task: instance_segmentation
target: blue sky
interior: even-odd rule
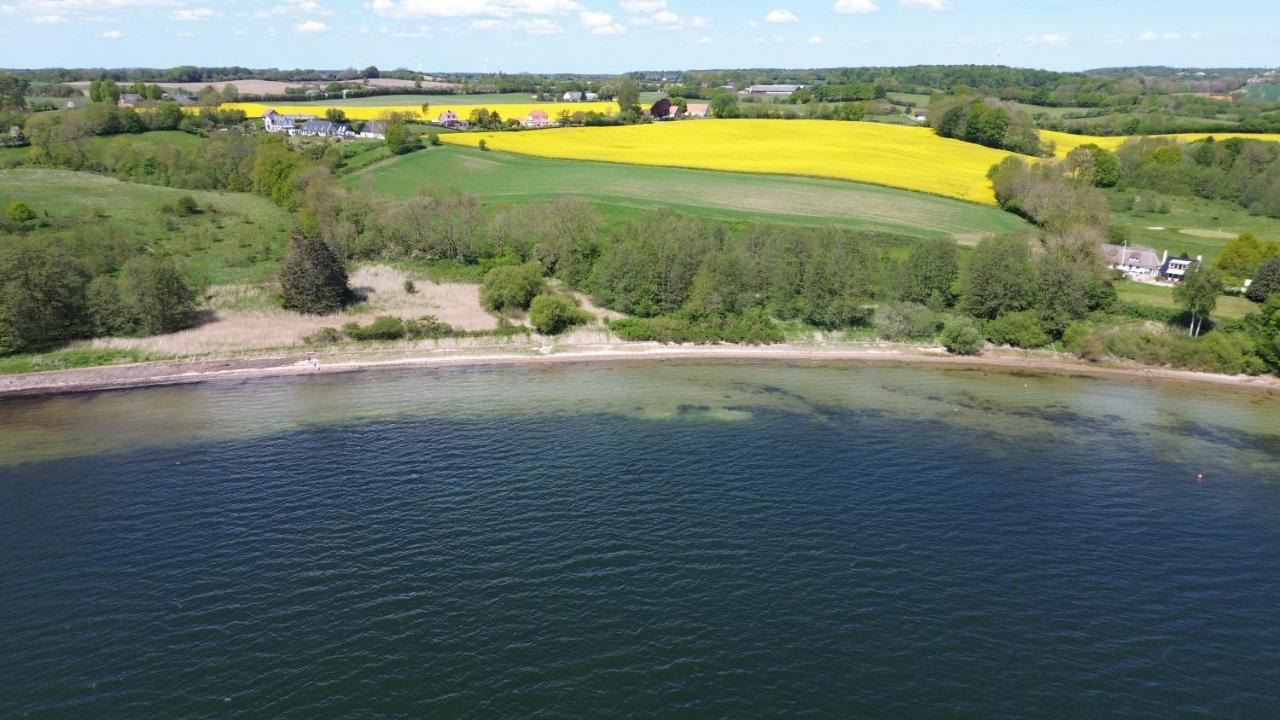
[[[1280,64],[1280,15],[1272,0],[1226,0],[1210,5],[1203,2],[1128,0],[777,0],[303,0],[0,0],[0,67],[224,65],[333,68],[370,65],[441,70],[616,72],[627,70],[726,67],[804,67],[933,63],[1003,64],[1064,70],[1117,65],[1262,66]]]

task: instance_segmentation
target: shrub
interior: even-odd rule
[[[191,216],[199,213],[200,209],[195,199],[189,195],[181,195],[175,201],[172,210],[176,215],[184,217]]]
[[[1043,329],[1037,312],[1028,310],[1004,314],[985,324],[986,338],[996,345],[1008,345],[1020,348],[1034,348],[1041,347],[1049,343],[1050,339]]]
[[[315,332],[302,338],[305,344],[312,345],[323,345],[336,344],[342,340],[342,334],[337,328],[331,327],[322,327]]]
[[[357,323],[353,322],[344,325],[343,330],[347,336],[354,340],[361,341],[402,339],[406,333],[404,321],[397,317],[391,316],[379,316],[370,324],[366,326],[361,326]]]
[[[403,287],[404,291],[408,294],[416,294],[416,286],[415,282],[411,279],[405,279],[403,283]]]
[[[436,339],[467,334],[459,331],[448,324],[440,321],[435,316],[427,315],[415,320],[404,320],[404,334],[407,339],[415,340],[426,339]]]
[[[911,302],[884,304],[876,310],[873,323],[881,339],[898,342],[916,339],[933,339],[944,323],[942,315],[922,305]]]
[[[562,333],[572,327],[589,321],[590,315],[579,308],[577,302],[572,298],[561,294],[544,293],[535,297],[530,304],[530,320],[535,329],[543,335],[554,335]]]
[[[979,355],[983,345],[982,335],[974,327],[966,322],[953,320],[946,323],[941,333],[940,339],[948,352],[960,355]]]
[[[784,341],[784,335],[780,327],[759,308],[750,308],[741,314],[713,315],[693,320],[687,317],[667,315],[648,318],[628,318],[609,322],[609,330],[622,339],[634,341],[653,341],[667,343],[700,343],[729,342],[747,344],[766,344]]]
[[[427,142],[432,146],[438,146],[443,145],[439,137],[438,133],[433,132],[427,134]]]
[[[486,140],[482,139],[478,142],[478,149],[481,151],[488,151],[489,149],[488,145]]]
[[[502,312],[528,309],[532,299],[541,292],[545,286],[540,265],[535,262],[529,262],[521,265],[496,267],[485,273],[481,288],[480,297],[482,305],[488,310]]]
[[[16,201],[9,205],[6,212],[7,218],[12,222],[19,223],[23,223],[35,220],[37,216],[34,210],[24,203],[20,201]]]

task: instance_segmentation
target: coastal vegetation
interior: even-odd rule
[[[979,353],[986,343],[1234,372],[1274,370],[1274,311],[1222,292],[1254,274],[1266,281],[1277,152],[1275,144],[1236,139],[1150,138],[1063,143],[1033,127],[1021,106],[964,95],[956,102],[938,101],[940,129],[814,120],[706,120],[513,132],[484,105],[473,106],[476,124],[493,130],[441,135],[445,148],[422,142],[413,116],[391,116],[386,144],[261,135],[232,115],[182,115],[172,130],[146,130],[161,111],[154,105],[140,129],[127,124],[125,109],[94,102],[88,109],[31,115],[23,154],[3,158],[16,169],[4,171],[3,350],[12,354],[54,351],[78,337],[161,335],[204,322],[201,303],[233,296],[255,308],[342,319],[311,325],[310,344],[464,337],[476,332],[560,334],[597,319],[617,338],[669,342],[771,343],[804,336],[938,343],[957,354]],[[1183,235],[1214,249],[1167,298],[1137,292],[1102,267],[1100,250],[1157,229],[1134,227],[1146,213],[1169,213],[1184,204],[1216,219],[1232,207],[1263,240],[1218,230]],[[409,303],[366,324],[351,315],[378,313],[351,277],[376,264],[406,271],[379,281],[405,299],[419,292],[418,279],[465,281],[492,325],[455,326]],[[74,185],[115,187],[150,214],[129,242],[88,246],[82,220],[59,216],[58,207],[82,202],[39,180],[62,173]],[[258,208],[267,224],[228,211],[235,203]],[[211,287],[226,279],[258,284],[256,292]],[[154,242],[136,242],[150,222],[166,229]],[[641,99],[625,82],[618,97],[631,110]],[[190,247],[171,238],[201,235],[210,241]],[[224,244],[238,233],[252,239],[239,241],[240,257]],[[109,217],[113,212],[93,205],[82,218]],[[332,118],[352,118],[346,107],[329,106]]]

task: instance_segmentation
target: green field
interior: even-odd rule
[[[349,176],[347,182],[380,193],[408,196],[422,189],[451,189],[475,194],[485,201],[517,203],[546,200],[567,195],[582,197],[597,203],[605,213],[624,214],[651,207],[669,207],[692,215],[725,220],[759,220],[810,225],[828,224],[921,237],[952,237],[969,245],[986,235],[1029,230],[1027,223],[999,209],[902,190],[829,180],[545,159],[447,146],[435,147],[378,164]]]
[[[1125,301],[1142,303],[1162,307],[1172,307],[1176,305],[1172,293],[1173,288],[1123,280],[1115,283],[1119,298]],[[1219,297],[1213,317],[1222,320],[1242,318],[1257,309],[1258,305],[1243,297],[1225,295]]]
[[[1261,102],[1280,102],[1280,84],[1273,84],[1255,85],[1248,86],[1245,90],[1248,96],[1249,100]]]
[[[75,242],[110,245],[128,254],[149,251],[173,256],[200,282],[214,284],[264,281],[274,274],[285,240],[294,223],[288,213],[263,198],[246,194],[183,190],[124,182],[95,174],[53,169],[21,168],[0,171],[0,208],[21,200],[41,216],[27,233],[36,237],[60,235],[72,238]],[[201,208],[201,213],[183,218],[164,210],[182,195],[191,195]]]
[[[1189,197],[1166,196],[1148,192],[1124,191],[1129,196],[1156,197],[1169,205],[1170,213],[1136,213],[1129,211],[1113,211],[1114,222],[1129,229],[1131,242],[1149,246],[1160,252],[1167,250],[1171,255],[1203,256],[1206,263],[1213,264],[1226,243],[1243,232],[1250,232],[1263,241],[1280,241],[1280,219],[1252,215],[1234,203]]]
[[[932,96],[923,94],[896,92],[888,92],[886,95],[888,99],[897,104],[909,104],[920,110],[924,110],[928,108]]]

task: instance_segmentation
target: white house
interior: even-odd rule
[[[311,137],[343,137],[351,134],[349,127],[346,123],[334,123],[328,120],[313,119],[305,123],[298,131],[299,135]]]
[[[373,120],[365,123],[358,136],[362,138],[381,139],[385,139],[387,127],[387,123],[384,121]]]
[[[1159,278],[1163,262],[1154,249],[1140,245],[1129,245],[1121,246],[1108,244],[1101,246],[1107,268],[1119,270],[1132,279],[1142,281],[1151,281]]]
[[[751,95],[771,95],[776,96],[785,95],[789,95],[805,87],[804,85],[781,84],[771,84],[767,85],[752,85],[741,91],[742,94]]]
[[[1166,251],[1161,273],[1165,279],[1173,281],[1180,281],[1184,279],[1192,266],[1198,263],[1202,262],[1202,256],[1198,256],[1194,259],[1183,256],[1178,258],[1169,258]]]
[[[277,112],[273,109],[268,109],[262,116],[264,123],[265,130],[270,133],[283,132],[289,134],[293,134],[295,130],[295,117],[283,115]]]
[[[521,120],[521,126],[528,128],[544,128],[552,125],[549,115],[543,110],[539,109],[535,109],[529,112],[527,117]]]

